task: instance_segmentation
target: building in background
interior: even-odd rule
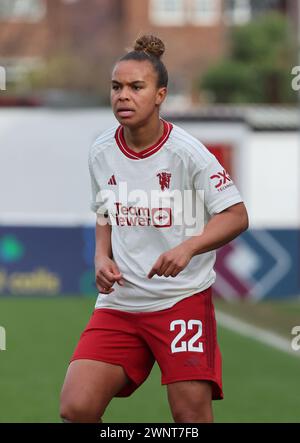
[[[23,83],[27,73],[34,69],[43,68],[51,59],[54,72],[57,63],[57,78],[49,78],[49,87],[53,89],[56,81],[58,89],[81,89],[93,91],[94,85],[91,81],[92,77],[100,84],[106,83],[109,76],[108,69],[119,50],[121,39],[122,15],[118,0],[0,0],[0,64],[6,67],[7,73],[8,90],[10,84],[19,83],[21,90],[29,88],[30,84]],[[91,72],[96,65],[95,72]]]
[[[57,89],[77,89],[105,94],[113,63],[127,49],[139,34],[146,33],[154,33],[163,39],[167,47],[165,61],[170,73],[170,95],[178,95],[191,96],[196,89],[196,82],[209,67],[227,54],[228,34],[232,26],[245,24],[267,9],[275,9],[287,15],[295,16],[295,1],[286,0],[103,0],[0,0],[0,65],[6,66],[8,85],[20,83],[21,91],[36,87],[24,81],[27,72],[42,66],[51,59],[60,57],[57,69],[59,79],[43,80],[52,89],[57,82]],[[77,59],[66,68],[66,63],[61,60],[65,57]],[[199,99],[198,91],[194,99]]]

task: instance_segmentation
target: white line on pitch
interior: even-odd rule
[[[251,338],[276,349],[294,356],[300,358],[300,351],[294,351],[291,346],[292,336],[290,341],[275,333],[250,324],[238,319],[233,316],[220,311],[216,309],[216,315],[217,323],[221,326],[225,328],[235,332],[246,337]]]

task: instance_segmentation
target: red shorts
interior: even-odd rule
[[[221,356],[217,340],[215,316],[211,293],[211,287],[202,292],[188,297],[180,301],[170,308],[153,312],[127,312],[106,308],[95,309],[86,328],[82,334],[70,362],[77,359],[91,359],[119,365],[123,367],[130,381],[115,397],[125,397],[131,395],[147,378],[156,360],[161,370],[161,384],[167,384],[178,381],[191,380],[208,380],[212,382],[214,400],[223,398],[222,385],[222,369]]]

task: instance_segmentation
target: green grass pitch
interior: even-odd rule
[[[0,352],[0,423],[23,422],[60,422],[59,413],[59,393],[63,382],[69,359],[94,307],[95,299],[91,297],[23,298],[12,298],[0,297],[0,325],[6,328],[6,350]],[[214,414],[216,422],[299,422],[300,374],[300,359],[291,356],[219,327],[218,335],[223,357],[223,379],[225,400],[214,402]],[[165,386],[161,386],[159,369],[156,364],[149,378],[131,397],[113,399],[103,418],[105,422],[140,423],[171,423],[172,419],[169,411]],[[290,313],[284,304],[282,309],[276,305],[274,310],[280,318],[281,312]],[[299,307],[295,319],[300,317]],[[294,315],[296,310],[291,309]]]

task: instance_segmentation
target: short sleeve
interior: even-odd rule
[[[244,202],[232,179],[228,173],[213,155],[212,155],[207,165],[201,169],[196,167],[196,173],[194,177],[194,185],[196,190],[203,190],[206,209],[212,215],[220,212],[237,203]]]
[[[91,192],[90,209],[94,212],[98,214],[106,214],[107,212],[105,208],[104,207],[103,202],[101,199],[101,192],[100,187],[96,179],[94,174],[91,156],[89,154],[88,163],[89,170],[91,185]]]

